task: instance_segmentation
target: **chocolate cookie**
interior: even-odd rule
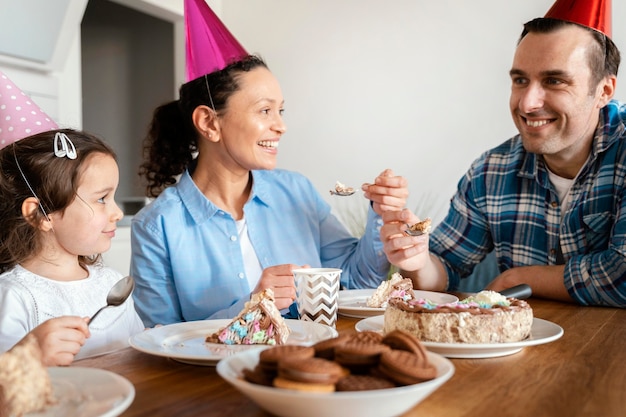
[[[437,374],[436,368],[426,359],[407,351],[391,349],[382,353],[380,357],[380,362],[378,366],[378,371],[385,376],[400,385],[409,385],[421,382],[435,378]]]
[[[361,332],[357,332],[349,335],[351,343],[352,342],[366,344],[377,344],[382,343],[383,335],[378,332],[372,331],[363,331]]]
[[[244,369],[242,370],[244,380],[255,384],[268,386],[272,386],[273,379],[275,375],[264,371],[258,364],[254,369]]]
[[[407,332],[400,330],[394,330],[384,336],[382,340],[382,343],[387,345],[394,349],[407,351],[415,354],[425,359],[426,357],[426,350],[420,341],[413,335]]]
[[[295,390],[300,391],[322,393],[329,393],[335,391],[335,384],[321,384],[302,382],[298,381],[294,381],[280,377],[276,377],[273,381],[273,386],[279,388]]]
[[[311,392],[331,392],[335,391],[335,383],[341,378],[347,375],[348,371],[335,362],[320,358],[307,358],[303,359],[288,359],[280,361],[278,367],[278,376],[272,381],[275,387]]]
[[[383,337],[379,333],[373,332],[361,332],[353,335],[342,345],[335,347],[335,361],[348,368],[355,373],[367,373],[372,366],[376,366],[382,353],[391,349],[390,347],[381,343]]]
[[[353,375],[351,374],[339,380],[336,384],[336,391],[356,391],[373,390],[391,388],[393,388],[397,385],[388,379],[371,375]]]
[[[344,334],[336,337],[320,341],[313,345],[313,347],[315,350],[315,356],[326,359],[333,360],[334,358],[334,350],[337,346],[341,346],[349,340],[350,336],[346,334]]]
[[[321,358],[308,358],[304,359],[288,359],[280,361],[278,368],[278,376],[288,380],[308,383],[327,384],[335,384],[341,378],[347,375],[348,372],[337,363]]]
[[[312,358],[316,352],[311,346],[291,345],[279,345],[261,351],[259,355],[259,366],[266,372],[277,374],[278,362],[281,360],[289,358],[299,359]]]

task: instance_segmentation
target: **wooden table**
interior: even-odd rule
[[[563,337],[551,343],[524,348],[521,352],[506,357],[483,359],[452,359],[456,369],[454,376],[440,388],[404,416],[558,416],[623,417],[626,413],[626,310],[611,308],[584,307],[533,298],[529,300],[536,317],[556,323],[564,329]],[[136,390],[135,400],[122,417],[146,416],[188,417],[195,416],[270,416],[220,378],[214,368],[184,364],[170,359],[146,354],[128,348],[117,352],[74,362],[73,366],[102,368],[118,373],[132,382]],[[340,333],[354,331],[354,324],[359,320],[340,317],[337,327]]]

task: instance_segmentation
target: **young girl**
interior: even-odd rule
[[[49,366],[68,365],[75,359],[102,353],[127,346],[128,337],[144,329],[130,297],[122,306],[104,309],[90,325],[89,318],[101,307],[105,305],[108,292],[123,275],[102,265],[100,254],[109,249],[116,227],[123,214],[114,201],[119,175],[115,152],[99,139],[86,133],[67,129],[60,129],[37,134],[20,140],[0,150],[0,353],[9,349],[30,332],[35,335],[44,354],[44,363]]]

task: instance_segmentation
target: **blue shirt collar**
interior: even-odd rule
[[[184,205],[196,224],[200,224],[206,221],[222,210],[207,199],[194,182],[189,171],[185,169],[176,187],[183,205]],[[253,181],[252,193],[248,204],[252,201],[267,206],[272,206],[272,202],[273,198],[269,188],[269,185],[265,178],[266,176],[264,171],[252,171]]]

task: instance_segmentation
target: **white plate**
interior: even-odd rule
[[[169,357],[178,361],[191,364],[213,366],[221,359],[242,351],[267,347],[263,345],[229,345],[210,343],[205,342],[206,337],[230,323],[232,319],[223,319],[221,320],[207,320],[177,323],[150,329],[132,336],[129,341],[131,346],[140,351],[158,356]],[[319,341],[337,336],[337,331],[331,327],[317,323],[297,320],[284,320],[291,331],[287,340],[287,344],[296,344],[311,345]]]
[[[93,417],[113,417],[118,416],[130,406],[134,399],[135,393],[134,386],[126,379],[121,376],[106,370],[82,367],[53,367],[48,369],[55,397],[58,402],[53,406],[48,407],[45,411],[25,414],[25,417],[47,417],[70,416]]]
[[[380,315],[384,314],[385,308],[378,308],[368,307],[366,303],[368,298],[372,296],[376,290],[374,289],[360,289],[358,290],[345,290],[339,291],[338,304],[338,313],[347,317],[363,318]],[[437,304],[452,303],[458,301],[457,297],[451,294],[419,290],[412,290],[415,294],[416,298],[421,298],[428,299]]]
[[[549,321],[537,318],[533,318],[533,322],[530,336],[524,340],[516,342],[485,344],[451,343],[443,343],[422,341],[423,345],[429,350],[440,354],[449,358],[486,358],[504,356],[510,355],[518,352],[525,347],[548,343],[558,339],[563,335],[563,329],[559,326]],[[384,321],[384,316],[376,316],[359,321],[355,326],[357,331],[373,331],[382,332]]]
[[[278,416],[291,417],[344,417],[348,416],[369,417],[388,417],[401,415],[416,405],[451,378],[455,369],[453,364],[447,359],[442,356],[432,352],[428,352],[429,359],[437,368],[437,377],[432,380],[408,386],[386,389],[363,391],[324,393],[318,393],[276,388],[249,383],[242,378],[242,369],[253,369],[258,362],[259,350],[239,353],[218,362],[217,371],[219,375],[265,410]]]

